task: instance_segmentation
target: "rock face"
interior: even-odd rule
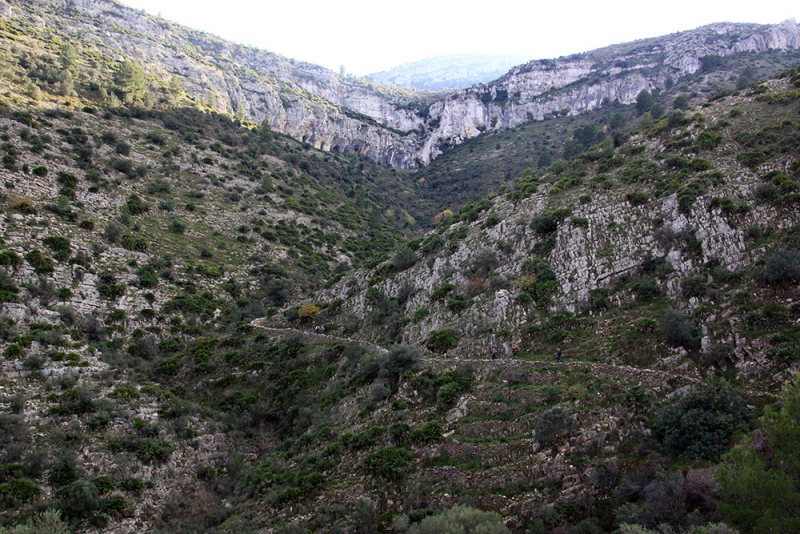
[[[631,104],[642,89],[663,89],[669,77],[676,78],[699,71],[703,56],[799,49],[800,33],[794,18],[777,25],[714,24],[674,35],[615,46],[555,60],[540,60],[517,66],[493,83],[476,85],[427,105],[399,89],[380,86],[309,64],[221,40],[211,35],[183,28],[108,0],[40,0],[43,4],[0,3],[0,17],[27,17],[34,8],[47,24],[65,26],[117,59],[135,58],[152,74],[166,81],[174,74],[181,76],[184,91],[200,100],[206,100],[210,91],[215,92],[218,110],[232,114],[243,105],[248,118],[326,151],[355,152],[400,169],[426,165],[448,146],[456,145],[489,129],[506,128],[561,113],[577,114],[599,107],[605,99]]]

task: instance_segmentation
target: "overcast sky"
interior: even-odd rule
[[[125,4],[195,29],[206,31],[241,44],[250,45],[295,59],[318,64],[337,71],[343,65],[348,73],[361,76],[427,58],[462,53],[521,55],[534,59],[552,58],[582,52],[607,45],[682,31],[715,22],[750,22],[772,24],[800,16],[800,3],[786,0],[737,1],[733,0],[677,0],[654,2],[640,0],[544,1],[530,0],[513,2],[449,0],[405,0],[394,2],[375,0],[226,0],[122,0]]]

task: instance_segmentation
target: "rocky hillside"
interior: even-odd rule
[[[756,299],[782,294],[758,286],[772,276],[765,271],[793,246],[798,223],[795,205],[799,154],[792,147],[798,135],[796,120],[797,89],[785,78],[753,86],[746,94],[722,98],[686,114],[676,110],[616,147],[611,138],[568,163],[562,162],[541,178],[529,170],[518,179],[514,192],[466,204],[455,217],[445,215],[437,231],[412,243],[376,268],[357,274],[325,292],[323,300],[344,299],[344,305],[361,319],[382,316],[371,336],[386,336],[387,319],[381,310],[394,299],[398,317],[414,317],[412,322],[395,331],[395,341],[430,346],[441,332],[453,332],[453,346],[442,352],[461,356],[488,351],[494,343],[507,355],[513,345],[533,354],[551,354],[559,343],[581,360],[695,368],[690,348],[704,353],[724,345],[738,373],[755,373],[763,379],[782,382],[798,371],[796,360],[772,359],[777,350],[751,334],[753,325],[740,320]],[[696,338],[673,349],[658,343],[660,316],[667,308],[681,309]],[[617,309],[639,308],[629,333],[619,329]],[[632,354],[627,339],[643,340],[634,331],[646,332],[648,351]],[[791,306],[794,295],[784,294],[784,306]]]
[[[518,171],[504,159],[514,148],[524,162],[555,139],[537,134],[535,151],[525,126],[457,146],[442,161],[457,153],[477,176],[499,173],[506,182],[497,191],[436,215],[434,230],[424,235],[416,221],[432,215],[436,181],[375,164],[365,156],[325,152],[249,120],[213,110],[214,99],[186,93],[181,76],[159,77],[83,43],[72,47],[59,40],[58,20],[16,17],[5,9],[0,52],[0,355],[0,532],[326,533],[445,532],[480,524],[481,532],[545,533],[720,534],[797,531],[797,473],[800,240],[798,214],[800,76],[795,68],[744,89],[698,94],[663,114],[611,105],[608,133],[573,116],[553,118],[546,125],[587,145],[562,160]],[[89,27],[104,28],[102,21],[57,9],[52,16],[83,17]]]
[[[777,25],[717,24],[682,33],[613,47],[566,58],[530,63],[516,67],[492,84],[475,86],[443,99],[422,99],[398,90],[339,75],[325,69],[234,44],[203,33],[176,26],[110,1],[2,2],[0,10],[7,40],[19,35],[74,43],[83,53],[82,63],[134,60],[153,77],[164,82],[177,75],[188,94],[222,112],[239,113],[257,123],[266,121],[272,129],[326,151],[355,152],[400,169],[425,165],[448,148],[488,130],[506,128],[560,114],[578,114],[610,102],[633,103],[641,90],[663,90],[697,73],[715,72],[724,84],[731,75],[739,76],[743,67],[725,64],[722,59],[746,55],[769,59],[761,76],[771,76],[788,65],[769,65],[774,53],[788,54],[791,63],[800,43],[797,25],[792,19]],[[687,80],[686,92],[695,91],[708,76]]]
[[[465,88],[477,84],[490,82],[504,75],[513,67],[527,62],[528,58],[521,56],[492,56],[476,54],[458,54],[427,59],[399,66],[386,71],[371,74],[365,77],[380,84],[419,89],[424,89],[436,91]]]

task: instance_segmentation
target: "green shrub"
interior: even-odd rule
[[[33,516],[25,523],[20,523],[13,527],[9,530],[4,527],[0,527],[0,534],[70,534],[72,531],[68,523],[61,520],[61,511],[52,509]]]
[[[22,262],[22,258],[17,254],[13,251],[9,250],[4,251],[0,252],[0,266],[6,266],[14,268],[18,267]]]
[[[638,301],[645,302],[649,302],[660,295],[660,290],[654,282],[647,280],[633,283],[631,286],[631,290],[635,293]]]
[[[454,290],[455,286],[452,284],[446,282],[442,284],[442,285],[432,292],[431,297],[430,296],[431,301],[441,300],[445,298],[447,294]]]
[[[406,532],[406,534],[490,534],[510,534],[509,530],[503,523],[502,518],[499,513],[478,510],[465,505],[461,505],[437,515],[428,516],[418,523],[411,525]]]
[[[683,347],[688,350],[692,350],[699,347],[700,341],[694,332],[694,328],[684,313],[671,308],[667,309],[661,323],[661,335],[667,344],[677,347]]]
[[[410,345],[396,344],[391,347],[389,353],[381,359],[379,372],[377,378],[382,382],[391,385],[396,384],[400,379],[402,375],[408,371],[414,371],[419,369],[420,356],[416,348]]]
[[[472,300],[465,297],[461,295],[457,295],[453,293],[449,293],[445,299],[446,307],[453,313],[459,313],[467,308],[472,304]]]
[[[409,452],[403,448],[391,446],[366,455],[363,462],[364,469],[370,474],[391,480],[401,479],[404,476],[411,461],[415,457]]]
[[[71,247],[69,239],[62,236],[50,236],[43,239],[43,243],[54,252],[54,256],[58,261],[62,262],[68,259],[71,253]]]
[[[45,177],[48,173],[48,169],[44,166],[38,166],[33,168],[31,172],[36,176],[41,177]]]
[[[785,286],[796,281],[800,280],[800,251],[781,247],[774,250],[772,254],[767,258],[763,269],[760,273],[760,277],[766,284]]]
[[[410,247],[403,247],[395,254],[392,260],[392,264],[396,271],[402,271],[414,265],[416,261],[416,254]]]
[[[458,345],[458,340],[452,330],[434,330],[429,333],[426,343],[426,347],[433,352],[444,353]]]
[[[149,248],[148,242],[145,238],[141,237],[136,237],[129,234],[126,234],[122,236],[120,243],[126,250],[141,252],[147,252]]]
[[[737,154],[737,160],[744,165],[753,168],[766,162],[768,155],[761,149],[754,149],[756,150],[747,151]]]
[[[55,268],[52,259],[45,256],[38,250],[34,250],[25,255],[25,258],[38,274],[45,274],[54,272]]]
[[[442,425],[435,421],[431,421],[424,424],[422,428],[413,431],[410,435],[410,440],[417,442],[428,443],[440,440],[442,438],[443,430]]]
[[[546,411],[542,414],[536,427],[536,440],[539,445],[543,447],[549,447],[554,445],[568,436],[572,429],[573,423],[572,417],[564,407],[560,406],[556,406]]]
[[[58,491],[60,507],[68,517],[77,519],[87,517],[100,508],[99,492],[93,483],[83,480],[78,480]]]
[[[629,203],[634,206],[637,206],[645,204],[649,201],[649,196],[645,193],[636,191],[638,192],[631,192],[626,194],[626,198]]]
[[[98,279],[97,289],[102,297],[110,300],[114,300],[120,297],[126,292],[126,285],[116,283],[116,277],[111,271],[104,271],[98,275]]]
[[[728,447],[730,438],[736,433],[747,431],[750,426],[750,415],[740,395],[732,391],[719,387],[708,387],[680,398],[665,407],[658,415],[653,425],[654,435],[670,453],[682,459],[689,460],[703,459],[716,462]]]
[[[767,409],[761,423],[761,430],[748,437],[725,456],[715,475],[720,492],[719,509],[726,521],[744,532],[763,533],[800,531],[800,493],[797,482],[800,478],[800,463],[798,459],[798,444],[800,440],[800,386],[795,382],[784,390],[779,403],[774,409]]]
[[[27,478],[15,478],[7,482],[0,484],[0,494],[4,500],[8,500],[15,507],[32,500],[43,492],[34,481]]]
[[[149,210],[149,206],[136,195],[132,193],[129,197],[125,205],[131,215],[139,215],[145,213]]]
[[[181,219],[176,217],[177,218],[173,218],[169,228],[169,230],[175,233],[181,234],[185,233],[187,228],[187,224]]]
[[[21,358],[24,354],[24,350],[19,344],[15,343],[10,345],[4,350],[4,354],[7,360],[15,360]]]

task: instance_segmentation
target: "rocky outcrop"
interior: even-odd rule
[[[427,135],[419,155],[420,161],[425,165],[442,152],[442,148],[460,143],[489,129],[509,128],[534,120],[540,120],[563,113],[578,114],[600,107],[604,101],[632,104],[641,90],[665,90],[668,78],[676,79],[700,71],[702,57],[710,55],[725,56],[738,53],[763,53],[775,50],[792,50],[800,48],[800,31],[794,18],[776,25],[734,24],[714,24],[663,38],[645,40],[559,59],[534,61],[514,68],[493,84],[473,86],[432,105],[427,125],[437,125]]]

